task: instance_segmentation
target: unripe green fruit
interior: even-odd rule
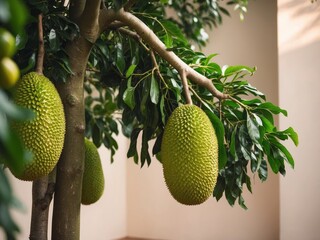
[[[101,197],[103,193],[104,189],[104,176],[100,157],[98,151],[96,147],[92,142],[85,138],[85,161],[83,178],[82,187],[82,196],[81,203],[85,205],[93,204],[98,201]]]
[[[3,28],[0,28],[0,59],[4,57],[12,57],[15,51],[15,39],[10,32]]]
[[[6,89],[13,87],[19,78],[20,74],[20,71],[18,67],[15,62],[11,59],[7,57],[3,57],[5,58],[0,59],[0,87]]]
[[[200,204],[207,200],[212,194],[217,180],[218,172],[218,143],[215,131],[210,120],[204,112],[199,107],[192,105],[184,105],[175,109],[169,118],[164,130],[161,148],[161,158],[163,166],[163,171],[166,184],[172,196],[179,202],[186,205],[195,205]]]
[[[57,163],[60,157],[64,143],[65,129],[65,117],[62,102],[56,89],[50,80],[44,76],[35,72],[31,72],[22,77],[18,82],[15,89],[13,97],[14,102],[19,106],[33,110],[35,114],[35,118],[29,121],[15,122],[17,121],[12,122],[12,127],[20,137],[26,149],[33,153],[33,159],[22,167],[23,171],[21,172],[17,172],[8,166],[12,173],[18,178],[22,180],[31,181],[38,179],[49,174],[53,169]]]

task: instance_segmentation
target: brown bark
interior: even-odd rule
[[[76,240],[80,239],[80,217],[81,201],[82,183],[84,163],[84,138],[85,122],[84,93],[83,84],[85,71],[89,55],[93,44],[96,40],[99,34],[98,17],[100,9],[101,0],[93,0],[91,1],[80,0],[76,1],[72,1],[70,5],[70,18],[77,23],[80,29],[80,37],[67,45],[66,50],[73,73],[66,82],[57,84],[57,88],[63,103],[66,119],[66,131],[64,147],[59,161],[57,167],[57,173],[52,224],[52,240]]]
[[[53,196],[55,184],[55,169],[49,175],[37,180],[33,181],[32,192],[32,213],[29,240],[46,240],[47,238],[49,207]]]
[[[91,44],[83,37],[79,37],[78,39],[68,45],[67,50],[71,67],[74,73],[66,83],[60,83],[57,87],[63,103],[66,119],[66,131],[64,148],[60,159],[57,166],[57,175],[54,202],[52,230],[52,240],[78,240],[80,237],[80,212],[83,168],[84,162],[84,131],[85,127],[84,112],[84,101],[83,82],[85,70],[91,48]]]

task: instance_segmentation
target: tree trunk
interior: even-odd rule
[[[29,240],[46,240],[48,233],[48,221],[49,209],[52,198],[54,193],[55,185],[55,168],[49,175],[37,180],[33,181],[32,192],[32,213],[31,220],[30,233]]]
[[[85,70],[92,45],[81,36],[68,45],[66,49],[69,57],[69,60],[73,74],[65,83],[59,83],[57,88],[63,102],[66,119],[66,131],[64,147],[62,154],[57,166],[56,188],[55,190],[53,216],[52,229],[52,240],[78,240],[80,237],[80,211],[81,201],[82,181],[84,162],[84,132],[85,128],[84,109],[84,96],[83,83]]]

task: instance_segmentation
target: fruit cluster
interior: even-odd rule
[[[18,79],[19,79],[20,73],[19,69],[15,62],[11,59],[15,52],[15,38],[10,32],[3,28],[0,28],[0,88],[7,89],[8,89],[14,86]]]

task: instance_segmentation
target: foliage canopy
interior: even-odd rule
[[[224,194],[229,204],[233,206],[237,200],[242,208],[247,208],[243,197],[244,185],[251,192],[251,179],[249,171],[258,175],[262,181],[267,180],[269,167],[275,173],[286,174],[286,162],[294,168],[294,160],[290,153],[281,142],[290,138],[297,146],[299,137],[292,128],[280,131],[275,127],[274,116],[280,114],[287,116],[287,111],[267,101],[265,95],[249,83],[248,79],[254,74],[256,68],[241,65],[233,66],[219,66],[214,60],[215,54],[205,56],[202,52],[194,51],[193,45],[204,46],[208,38],[204,29],[222,24],[223,15],[229,15],[228,9],[223,6],[222,1],[202,0],[187,1],[183,0],[171,1],[166,0],[136,1],[113,0],[101,2],[101,8],[112,9],[116,12],[123,8],[142,21],[164,43],[167,50],[173,52],[192,69],[209,79],[217,89],[228,97],[222,99],[217,97],[208,89],[193,81],[188,81],[192,102],[203,109],[209,117],[219,137],[219,172],[218,181],[212,196],[219,200]],[[126,155],[142,167],[151,164],[151,155],[155,155],[161,163],[161,143],[164,127],[172,111],[179,105],[188,102],[183,91],[183,83],[181,73],[166,60],[133,29],[118,21],[114,21],[99,36],[92,44],[92,48],[87,65],[84,84],[85,96],[85,136],[91,138],[97,147],[103,145],[111,150],[111,162],[118,146],[114,136],[119,134],[121,128],[122,133],[130,139],[130,146]],[[14,58],[21,70],[22,75],[35,69],[38,44],[37,27],[37,15],[43,13],[44,44],[46,52],[44,62],[44,74],[55,83],[66,82],[73,73],[66,50],[67,43],[75,40],[82,34],[78,25],[70,17],[70,2],[62,0],[24,0],[29,12],[26,26],[22,29],[22,23],[13,21],[9,16],[0,15],[1,23],[16,33],[17,53]],[[14,133],[8,134],[9,128],[7,120],[11,118],[31,118],[32,114],[19,109],[8,101],[11,93],[0,90],[0,115],[1,156],[10,159],[27,159],[28,153],[23,149]],[[227,3],[239,10],[242,18],[248,4],[248,0],[234,0]],[[1,0],[1,6],[21,4],[19,0],[9,1]],[[25,10],[19,9],[13,14],[8,6],[5,10],[15,17],[18,12],[25,16]],[[136,148],[139,134],[142,140],[141,149]],[[10,231],[15,231],[14,227],[6,227],[0,217],[0,224]],[[20,151],[12,152],[12,145]],[[0,208],[3,203],[0,191]],[[0,181],[1,189],[5,181]]]

